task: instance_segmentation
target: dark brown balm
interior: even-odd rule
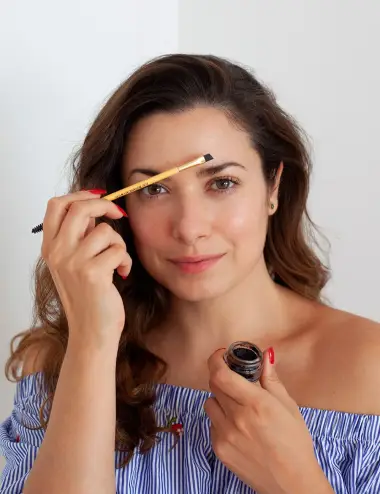
[[[257,346],[249,342],[239,341],[230,345],[224,355],[224,359],[230,369],[237,373],[251,382],[255,382],[259,380],[261,375],[263,364],[263,353]]]

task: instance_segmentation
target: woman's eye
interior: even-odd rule
[[[219,179],[215,180],[211,186],[211,189],[223,190],[228,189],[234,186],[236,184],[231,179],[223,178],[221,179]]]
[[[161,195],[163,192],[166,193],[166,190],[162,185],[158,184],[153,184],[144,188],[141,192],[146,195],[151,196]]]

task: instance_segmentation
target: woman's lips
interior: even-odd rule
[[[216,255],[209,255],[185,257],[171,259],[170,262],[176,266],[180,270],[185,273],[194,274],[202,272],[208,269],[217,263],[225,254],[218,254]]]

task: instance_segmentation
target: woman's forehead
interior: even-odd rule
[[[249,136],[243,131],[239,130],[228,118],[222,110],[211,107],[202,107],[176,113],[159,113],[148,116],[136,123],[129,136],[126,148],[124,164],[124,170],[128,175],[135,166],[164,170],[208,153],[212,154],[217,161],[224,161],[228,160],[238,162],[250,160],[255,153],[252,148]]]

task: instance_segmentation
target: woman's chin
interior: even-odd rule
[[[202,282],[196,283],[192,282],[182,283],[175,283],[172,281],[166,284],[166,288],[171,292],[173,296],[181,300],[191,302],[200,302],[206,300],[215,298],[223,294],[229,288],[223,285],[225,284],[210,282],[206,283],[204,279]]]

